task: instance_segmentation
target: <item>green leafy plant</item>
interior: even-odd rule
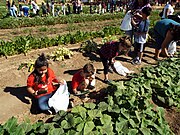
[[[73,54],[73,52],[66,48],[62,47],[63,48],[59,48],[53,52],[49,55],[50,59],[53,59],[55,61],[61,61],[66,59],[64,58],[71,58],[71,57]]]
[[[18,70],[23,70],[21,69],[27,68],[28,70],[28,72],[33,72],[31,71],[35,68],[34,67],[35,62],[31,60],[29,62],[25,62],[20,64],[18,68]]]
[[[79,48],[80,52],[86,53],[84,52],[88,53],[92,52],[96,52],[98,48],[98,44],[97,43],[93,41],[93,39],[89,40],[88,40],[84,42],[82,42],[80,49]]]
[[[110,35],[108,37],[104,37],[102,40],[102,43],[105,43],[113,41],[118,41],[120,40],[116,37],[118,36],[114,36]]]

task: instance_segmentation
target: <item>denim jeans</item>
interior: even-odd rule
[[[54,93],[50,93],[50,94],[42,96],[43,97],[38,98],[38,102],[39,108],[43,111],[49,110],[50,108],[48,104],[48,103],[49,98],[51,98],[53,94]]]
[[[14,9],[10,9],[10,15],[14,17],[17,17],[16,12]]]

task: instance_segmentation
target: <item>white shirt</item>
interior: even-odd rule
[[[173,6],[172,8],[171,4],[168,4],[164,7],[163,14],[162,18],[167,18],[168,15],[173,15],[174,11]],[[170,10],[167,12],[167,16],[165,16],[166,10]]]

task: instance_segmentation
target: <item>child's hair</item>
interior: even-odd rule
[[[46,81],[44,82],[43,83],[42,78],[38,71],[37,72],[36,68],[40,68],[44,66],[47,66],[48,68],[48,62],[43,52],[37,59],[35,63],[35,67],[34,65],[35,69],[33,72],[33,73],[35,77],[34,82],[40,84],[44,84],[48,82],[48,78],[49,78],[48,72],[46,72],[45,76],[46,74]]]
[[[92,64],[88,63],[85,65],[84,65],[83,69],[84,73],[88,73],[92,75],[94,74],[95,70],[94,66]]]
[[[142,9],[142,13],[146,14],[148,17],[151,13],[152,9],[149,7],[145,7]]]
[[[44,66],[47,66],[48,68],[48,63],[47,58],[46,58],[44,53],[42,53],[37,59],[35,62],[35,68],[40,68]]]

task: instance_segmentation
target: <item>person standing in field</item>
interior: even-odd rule
[[[132,24],[133,24],[135,28],[134,35],[134,49],[136,54],[137,52],[137,56],[133,59],[132,64],[141,64],[142,56],[143,58],[143,52],[145,47],[146,39],[147,41],[147,36],[149,28],[150,22],[148,18],[150,14],[152,9],[149,7],[144,7],[141,12],[142,21],[141,19],[141,21],[136,23],[132,18]]]
[[[173,6],[174,3],[171,1],[169,1],[165,6],[163,10],[163,14],[161,18],[163,19],[168,18],[169,15],[173,15],[174,11]]]

